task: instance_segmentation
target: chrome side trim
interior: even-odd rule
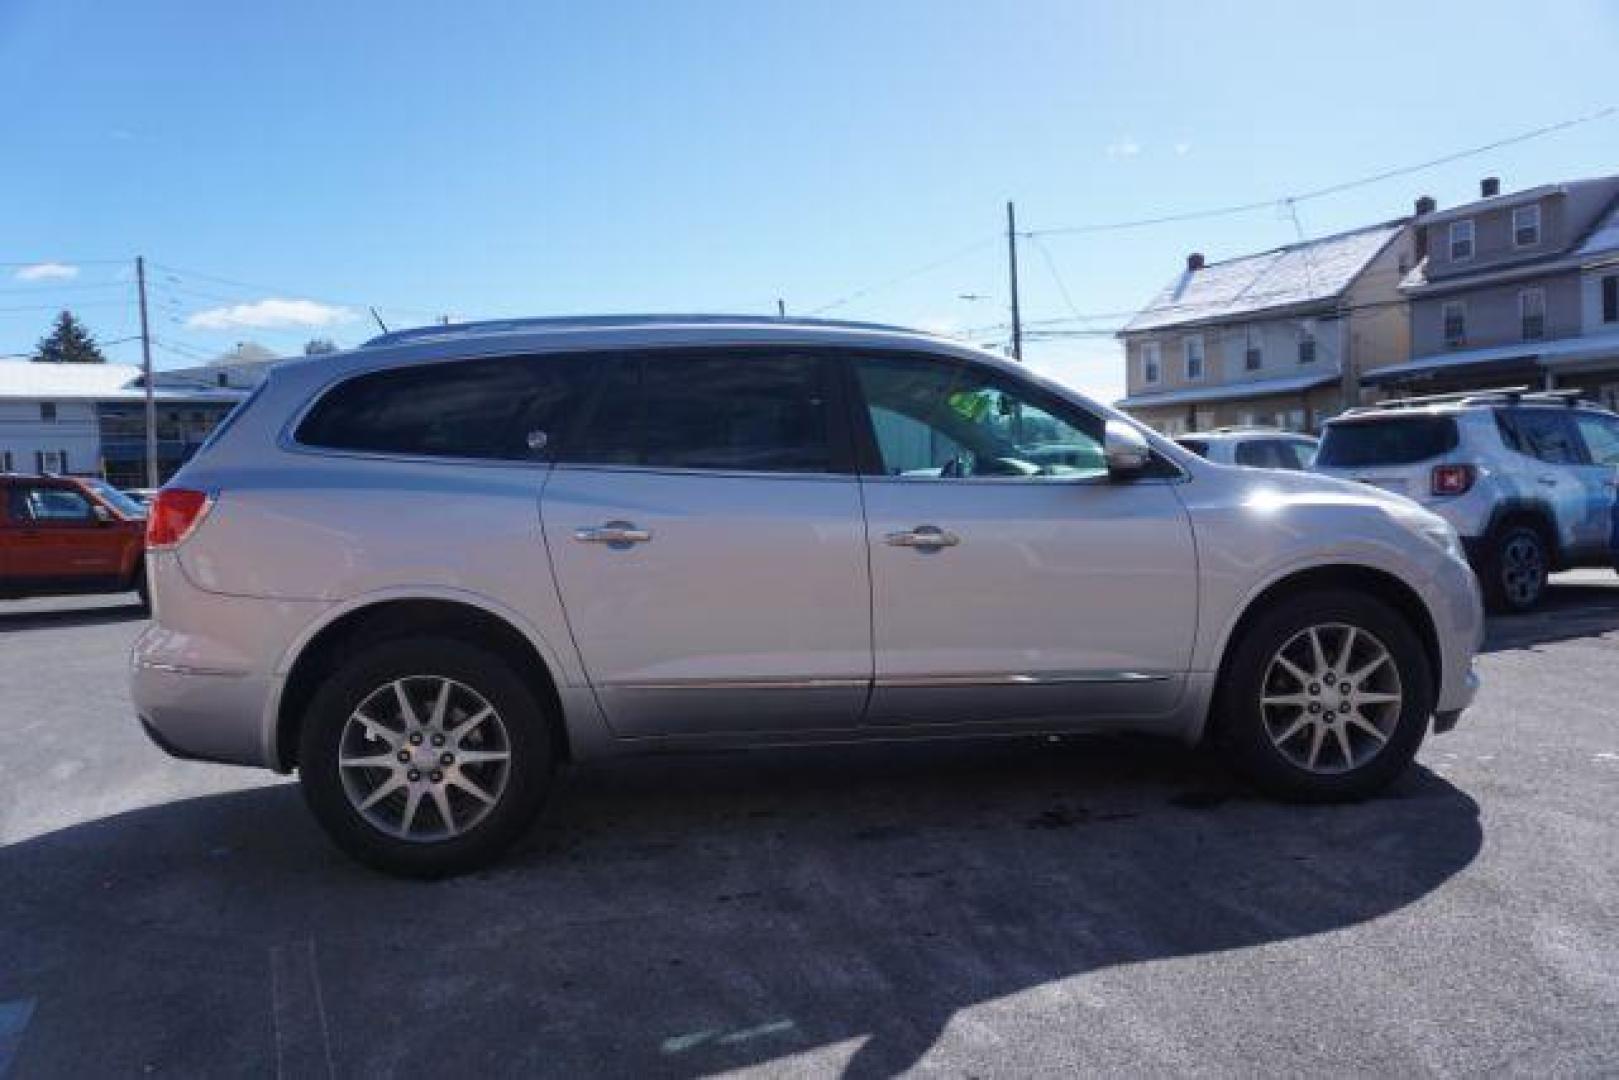
[[[781,678],[739,679],[699,679],[695,678],[640,682],[613,682],[604,684],[601,688],[609,690],[657,691],[674,690],[777,690],[862,689],[870,685],[870,680],[862,678],[819,678],[803,679]]]
[[[882,689],[901,688],[921,689],[925,688],[1026,686],[1081,684],[1162,682],[1170,678],[1170,674],[1133,671],[1088,671],[1084,672],[1023,673],[897,676],[875,680],[875,686]]]
[[[1000,673],[902,676],[872,680],[852,678],[675,679],[671,680],[610,682],[601,687],[607,690],[659,691],[674,690],[774,690],[857,689],[871,685],[884,689],[908,688],[1003,687],[1086,684],[1162,682],[1171,678],[1171,674],[1133,671],[1096,671],[1092,672],[1020,673]]]
[[[139,669],[177,675],[239,678],[245,676],[247,672],[209,668],[143,660],[137,660],[134,665]]]

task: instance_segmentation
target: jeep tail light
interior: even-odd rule
[[[147,550],[161,550],[177,546],[190,535],[205,517],[213,502],[213,497],[205,492],[182,488],[164,488],[158,492],[148,511],[146,535]]]
[[[1450,464],[1433,467],[1431,478],[1431,492],[1437,496],[1455,496],[1465,494],[1472,487],[1476,477],[1476,471],[1473,466],[1464,464]]]

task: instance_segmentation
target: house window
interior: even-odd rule
[[[1519,297],[1520,319],[1523,340],[1539,340],[1545,336],[1545,297],[1544,290],[1540,288],[1520,290]]]
[[[1444,340],[1447,346],[1459,346],[1465,343],[1466,338],[1465,315],[1465,303],[1461,301],[1444,302],[1442,309],[1442,316]]]
[[[1312,331],[1301,331],[1298,341],[1298,363],[1303,364],[1312,363],[1317,359],[1316,339]]]
[[[40,420],[46,422],[54,422],[57,418],[57,404],[54,402],[39,402],[39,409]]]
[[[1249,371],[1260,370],[1263,365],[1262,348],[1257,342],[1249,342],[1245,349],[1245,368]]]
[[[1204,373],[1204,347],[1202,338],[1194,336],[1183,339],[1183,350],[1185,377],[1188,381],[1202,380]]]
[[[1607,323],[1614,323],[1619,322],[1619,275],[1609,275],[1601,278],[1602,314],[1602,322]]]
[[[1142,365],[1143,381],[1148,384],[1155,384],[1159,382],[1161,377],[1161,345],[1155,341],[1142,344]]]
[[[1464,261],[1472,258],[1474,253],[1474,223],[1470,218],[1451,222],[1449,232],[1450,255],[1451,261]]]
[[[0,453],[0,473],[10,473],[15,471],[13,452],[8,450]]]
[[[216,383],[218,387],[228,387],[229,383],[229,377],[227,372],[218,372],[216,375]]]
[[[1515,208],[1512,214],[1514,247],[1527,247],[1539,244],[1541,236],[1541,213],[1539,203]]]
[[[35,454],[38,473],[48,475],[62,474],[66,472],[66,451],[40,451]]]

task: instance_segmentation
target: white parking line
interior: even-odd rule
[[[273,1030],[277,1077],[335,1076],[328,1025],[313,938],[296,944],[272,946],[269,951],[269,969]]]

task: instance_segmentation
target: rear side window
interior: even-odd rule
[[[1444,416],[1395,416],[1363,420],[1335,422],[1327,426],[1315,459],[1315,464],[1326,467],[1351,467],[1411,464],[1443,455],[1458,446],[1458,435],[1454,419]]]
[[[1177,441],[1180,446],[1189,451],[1202,457],[1207,457],[1209,446],[1208,442],[1204,440],[1192,439],[1182,439]]]
[[[633,356],[616,359],[600,386],[587,424],[571,438],[562,456],[569,462],[726,471],[821,473],[836,471],[832,436],[831,373],[827,359],[811,355],[730,350]]]
[[[1505,444],[1517,452],[1551,464],[1581,464],[1584,459],[1569,413],[1561,409],[1506,409],[1496,412],[1497,423]]]
[[[583,398],[592,365],[588,355],[569,357],[528,357],[454,362],[397,368],[358,376],[329,391],[300,424],[295,437],[303,445],[342,450],[415,456],[514,460],[543,458],[559,429]]]

